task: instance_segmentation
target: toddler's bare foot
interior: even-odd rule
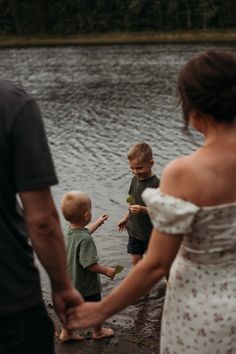
[[[84,339],[85,338],[76,333],[72,332],[67,332],[67,331],[63,329],[60,335],[60,337],[59,337],[62,342],[64,342],[72,340],[76,340],[80,341]]]
[[[114,333],[112,329],[110,328],[101,328],[101,330],[99,331],[94,331],[93,335],[93,339],[98,339],[107,338],[115,335],[114,334]]]

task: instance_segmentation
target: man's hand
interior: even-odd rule
[[[67,316],[67,311],[74,308],[79,305],[83,303],[84,301],[81,295],[77,292],[75,288],[71,287],[70,289],[62,291],[52,291],[52,297],[54,308],[54,309],[63,325],[66,329],[69,324],[69,322]]]

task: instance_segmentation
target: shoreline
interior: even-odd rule
[[[51,46],[67,46],[98,45],[131,44],[160,44],[177,43],[182,44],[195,43],[205,43],[209,42],[218,43],[229,43],[236,42],[236,29],[234,30],[216,31],[197,31],[175,32],[152,32],[120,33],[98,34],[79,34],[67,36],[0,36],[0,48],[30,47]]]
[[[59,338],[61,329],[61,325],[56,315],[50,302],[46,302],[45,304],[48,311],[49,315],[53,322],[55,331],[54,338],[55,354],[97,354],[107,354],[112,352],[114,354],[159,354],[160,336],[160,332],[161,316],[159,319],[159,325],[154,333],[143,333],[142,329],[135,326],[126,326],[125,323],[119,323],[120,321],[114,316],[105,322],[104,327],[109,327],[113,329],[114,333],[114,337],[99,339],[101,340],[96,340],[92,339],[92,329],[78,331],[78,333],[84,337],[84,340],[80,341],[73,341],[61,342]]]
[[[52,301],[49,297],[44,298],[45,305],[54,324],[55,334],[54,338],[55,354],[103,354],[107,354],[111,353],[116,354],[159,354],[161,320],[162,314],[162,309],[164,302],[165,292],[166,288],[164,283],[160,283],[159,287],[155,288],[157,296],[156,300],[143,297],[139,301],[141,308],[140,315],[143,311],[145,315],[145,309],[149,306],[149,302],[158,301],[161,308],[159,315],[155,320],[155,330],[145,328],[143,321],[145,318],[140,317],[132,318],[131,322],[119,316],[115,315],[105,321],[104,327],[111,327],[114,331],[114,337],[97,340],[92,339],[92,329],[82,330],[77,331],[85,338],[81,341],[75,341],[61,342],[59,338],[61,329],[61,325],[53,309]]]

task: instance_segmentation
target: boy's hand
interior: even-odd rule
[[[107,214],[103,214],[99,216],[97,220],[97,221],[99,224],[99,226],[103,224],[104,224],[104,222],[108,219],[108,215]]]
[[[126,227],[128,220],[127,218],[122,218],[117,225],[118,226],[118,230],[120,231],[124,231],[126,228]]]
[[[134,205],[130,205],[129,208],[130,212],[136,214],[145,213],[145,214],[147,213],[147,209],[146,207],[141,205],[136,204]]]
[[[112,267],[107,267],[106,274],[105,275],[110,278],[113,279],[116,273],[116,268]]]

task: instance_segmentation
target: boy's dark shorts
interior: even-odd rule
[[[145,241],[134,238],[129,236],[129,238],[127,248],[127,252],[130,254],[139,255],[143,255],[146,251],[148,246],[148,242],[150,241]]]
[[[101,293],[99,293],[89,296],[83,296],[85,302],[99,302],[101,299]]]

